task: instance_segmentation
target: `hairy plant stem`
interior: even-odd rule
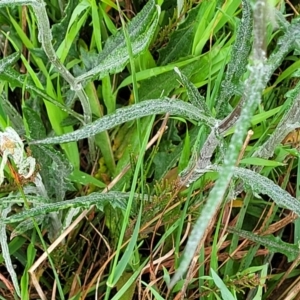
[[[263,18],[265,11],[265,0],[259,0],[254,4],[253,11],[253,15],[257,14],[260,18],[254,22],[253,30],[254,40],[253,47],[259,47],[254,49],[252,53],[251,62],[248,66],[249,76],[244,85],[243,100],[241,107],[241,112],[238,108],[227,121],[227,125],[240,114],[236,123],[236,129],[233,135],[225,156],[224,161],[219,173],[219,177],[210,193],[206,203],[202,209],[200,217],[198,218],[190,235],[179,267],[168,286],[172,288],[178,280],[180,280],[188,268],[190,263],[194,256],[198,245],[202,238],[212,218],[218,209],[223,199],[229,184],[234,174],[235,166],[241,148],[243,144],[243,140],[253,115],[261,99],[261,95],[267,81],[266,75],[267,65],[266,67],[265,49],[263,48],[264,34],[261,33],[261,30],[265,31],[266,25]],[[217,145],[216,141],[213,145]],[[197,164],[201,163],[197,160]]]
[[[55,51],[52,45],[52,34],[50,29],[50,25],[45,6],[44,0],[38,0],[31,4],[37,19],[37,23],[39,31],[38,34],[38,38],[42,45],[43,49],[47,56],[49,60],[56,68],[59,73],[69,84],[72,90],[74,90],[81,103],[84,113],[84,123],[87,124],[91,123],[92,119],[92,113],[90,105],[87,97],[83,89],[81,84],[76,83],[75,77],[70,73],[66,67],[62,64],[57,56]],[[89,138],[89,142],[90,156],[93,161],[96,155],[95,153],[94,138]]]

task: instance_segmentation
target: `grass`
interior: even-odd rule
[[[0,91],[1,211],[0,228],[0,299],[209,299],[298,299],[299,255],[299,144],[300,90],[298,66],[299,7],[280,0],[270,3],[264,0],[180,2],[173,3],[163,0],[122,2],[86,0],[79,1],[1,0],[0,5]]]

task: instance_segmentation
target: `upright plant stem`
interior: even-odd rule
[[[39,31],[38,34],[38,38],[41,43],[44,50],[50,62],[54,65],[61,76],[69,83],[71,90],[74,90],[80,101],[84,112],[84,120],[85,124],[91,123],[92,119],[92,113],[90,105],[87,97],[83,89],[81,84],[76,83],[75,78],[61,62],[57,56],[55,51],[52,45],[52,34],[50,29],[50,25],[49,21],[43,0],[37,0],[32,6],[37,19],[37,23]],[[89,147],[91,158],[95,158],[95,150],[93,138],[89,138]]]
[[[252,62],[248,67],[250,73],[248,79],[245,83],[244,90],[244,97],[245,101],[241,111],[241,114],[236,124],[236,129],[234,133],[224,159],[223,165],[220,170],[219,177],[214,187],[209,195],[208,199],[191,233],[185,249],[181,263],[169,285],[170,289],[182,277],[188,268],[199,243],[202,239],[206,229],[215,213],[222,201],[229,183],[233,175],[236,163],[243,140],[249,125],[252,116],[261,100],[261,94],[265,86],[266,69],[265,62],[265,51],[263,47],[265,38],[265,29],[266,25],[264,20],[265,16],[265,6],[266,4],[264,0],[258,0],[254,5],[253,10],[253,14],[257,16],[254,20],[253,33],[254,31],[254,42],[253,47]]]

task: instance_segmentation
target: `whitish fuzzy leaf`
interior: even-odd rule
[[[129,263],[130,259],[132,258],[137,241],[139,233],[142,214],[142,208],[140,205],[140,210],[138,215],[137,218],[134,230],[131,236],[130,241],[126,248],[122,257],[119,261],[116,267],[115,272],[110,275],[107,281],[108,286],[115,286],[124,272]]]
[[[300,34],[300,29],[299,22],[299,18],[296,23],[289,24],[288,28],[284,28],[285,32],[284,35],[279,38],[277,43],[277,47],[272,53],[269,58],[267,63],[269,67],[268,74],[268,78],[270,78],[274,73],[274,72],[280,65],[283,60],[290,51],[298,47],[297,43],[299,40],[298,38]]]
[[[6,68],[10,66],[16,62],[19,58],[19,53],[15,53],[13,54],[12,54],[0,60],[0,73],[1,73],[5,72]]]
[[[19,195],[11,195],[4,197],[1,198],[1,204],[16,204],[21,205],[24,203],[24,199],[23,196],[18,194]],[[38,196],[26,195],[26,198],[28,202],[34,205],[37,205],[49,202],[49,199],[44,198],[46,197]]]
[[[4,95],[0,95],[1,100],[0,104],[1,106],[3,111],[8,118],[10,123],[12,126],[20,136],[24,136],[25,134],[24,126],[22,118],[20,114],[10,102]]]
[[[35,225],[32,219],[28,219],[26,220],[25,220],[16,226],[14,230],[12,232],[10,238],[11,240],[17,236],[23,234],[29,230],[33,229]],[[39,215],[41,216],[36,216],[34,219],[35,223],[39,225],[43,223],[45,219],[45,215]]]
[[[0,242],[2,253],[5,263],[7,270],[9,273],[13,283],[14,287],[15,290],[18,296],[20,296],[20,289],[17,276],[12,263],[9,251],[8,242],[7,244],[6,226],[3,221],[11,211],[11,204],[8,204],[10,205],[1,211],[0,226]]]
[[[50,203],[41,205],[11,216],[5,219],[3,223],[14,223],[23,221],[29,218],[34,217],[53,212],[57,212],[64,209],[80,207],[83,208],[88,208],[93,205],[96,205],[98,209],[103,211],[104,206],[108,204],[112,206],[113,208],[117,207],[123,210],[127,209],[126,208],[126,203],[129,197],[129,193],[115,192],[111,192],[107,194],[97,193],[93,193],[87,196],[77,197],[71,200],[67,200],[59,202],[54,203]]]
[[[279,238],[281,237],[275,237],[272,235],[264,236],[260,236],[254,233],[239,229],[234,228],[232,227],[228,227],[228,231],[249,240],[261,245],[265,246],[270,252],[283,254],[287,257],[289,262],[294,261],[300,253],[300,251],[297,245],[291,244],[284,242]]]
[[[8,160],[8,157],[13,160],[14,163],[18,170],[18,173],[24,178],[30,178],[33,174],[35,169],[36,163],[35,158],[25,155],[24,150],[24,146],[23,142],[20,137],[14,129],[10,127],[6,127],[4,132],[0,132],[0,147],[2,159],[0,166],[0,184],[2,184],[4,177],[4,168]]]
[[[198,90],[178,68],[174,68],[175,72],[178,74],[181,79],[187,90],[187,94],[190,101],[190,102],[201,110],[204,111],[202,112],[208,116],[212,116],[211,115],[210,111],[205,101],[205,98],[199,94]]]
[[[1,0],[0,3],[0,7],[4,6],[8,6],[23,5],[29,5],[36,4],[37,2],[37,0]]]
[[[37,146],[40,152],[40,155],[44,155],[44,161],[46,160],[51,162],[47,167],[46,165],[48,175],[49,177],[44,180],[52,180],[50,189],[53,190],[54,188],[55,201],[63,201],[64,197],[67,190],[74,190],[73,186],[69,181],[69,177],[72,171],[72,166],[66,158],[63,153],[57,151],[53,148],[49,148],[48,146],[38,145]]]
[[[265,143],[257,149],[253,155],[264,158],[268,158],[272,156],[275,149],[290,132],[299,127],[300,111],[300,83],[298,82],[295,88],[289,91],[286,95],[288,104],[285,110],[285,114],[280,121],[275,130]]]
[[[243,180],[244,184],[248,187],[250,187],[253,192],[260,194],[265,194],[272,198],[276,204],[280,207],[287,208],[295,213],[300,217],[300,201],[293,197],[287,192],[279,187],[279,186],[269,179],[251,170],[242,168],[234,167],[234,176],[239,178]]]
[[[84,126],[79,130],[56,137],[51,137],[43,140],[30,142],[33,144],[50,144],[70,142],[93,136],[99,133],[112,128],[120,124],[146,116],[165,113],[175,114],[198,121],[204,121],[207,125],[214,126],[216,121],[215,119],[205,116],[199,109],[192,105],[183,101],[166,98],[162,100],[158,99],[145,101],[134,105],[116,110],[114,114],[104,116],[104,117],[90,124]]]
[[[216,109],[218,111],[223,115],[225,108],[224,106],[228,104],[229,99],[234,95],[239,83],[240,79],[243,75],[245,73],[249,55],[251,50],[252,24],[253,23],[252,12],[250,5],[249,0],[242,0],[242,17],[238,29],[237,34],[231,53],[231,59],[227,67],[225,78],[221,85],[221,89]]]
[[[95,77],[102,78],[109,74],[120,72],[125,67],[129,60],[128,50],[126,44],[123,30],[121,30],[115,35],[107,40],[103,50],[96,59],[92,62],[93,68],[87,72],[76,78],[76,83],[80,83],[85,80]],[[158,13],[155,5],[155,1],[151,0],[145,6],[136,17],[134,17],[128,26],[128,31],[133,55],[136,56],[146,50],[155,32],[158,22]]]
[[[65,193],[70,188],[70,184],[68,178],[72,170],[71,166],[61,152],[56,151],[54,148],[50,147],[40,146],[36,146],[32,145],[31,148],[33,155],[39,163],[41,169],[40,172],[49,198],[53,198],[57,201],[61,201],[64,199]],[[46,137],[46,131],[42,122],[39,115],[29,107],[23,106],[23,114],[26,119],[28,126],[29,134],[31,139],[41,139]]]
[[[67,229],[65,228],[69,227],[72,222],[74,217],[79,214],[80,210],[80,207],[76,207],[78,208],[70,208],[66,214],[64,218],[62,229]]]

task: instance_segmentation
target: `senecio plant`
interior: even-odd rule
[[[117,109],[112,108],[110,113],[92,122],[92,109],[84,88],[94,79],[102,80],[110,74],[115,74],[123,70],[128,64],[134,69],[133,60],[145,52],[156,33],[161,8],[150,0],[132,20],[107,40],[101,52],[83,68],[74,68],[74,75],[70,72],[59,58],[52,44],[52,33],[43,0],[1,0],[0,7],[20,5],[30,5],[36,17],[38,28],[38,37],[45,54],[55,70],[70,85],[71,101],[66,104],[56,101],[30,81],[26,82],[12,67],[19,58],[19,54],[11,54],[0,61],[0,80],[12,81],[18,86],[25,85],[30,92],[43,98],[46,103],[51,104],[81,123],[80,129],[69,132],[57,132],[56,136],[47,136],[41,121],[30,107],[24,107],[23,112],[26,123],[25,135],[28,139],[31,154],[27,154],[19,134],[23,128],[5,127],[2,121],[3,131],[0,135],[0,149],[2,157],[0,168],[0,182],[3,183],[5,175],[10,171],[6,168],[8,161],[12,162],[19,177],[27,180],[17,192],[12,192],[1,200],[0,242],[5,263],[10,274],[17,294],[21,295],[19,284],[10,258],[5,228],[7,224],[18,223],[12,236],[20,234],[40,224],[48,228],[49,240],[54,240],[61,231],[69,226],[74,215],[78,214],[77,208],[89,208],[92,204],[102,211],[107,204],[123,211],[125,220],[129,220],[134,201],[149,201],[148,196],[138,197],[135,193],[136,171],[130,193],[122,192],[94,193],[65,201],[65,192],[74,189],[69,175],[78,168],[78,161],[71,159],[75,144],[71,143],[87,138],[89,143],[90,159],[95,159],[96,146],[103,147],[103,143],[97,144],[96,136],[123,123],[149,116],[168,114],[185,118],[200,127],[188,165],[179,175],[179,185],[191,186],[208,172],[218,172],[218,177],[190,234],[178,268],[168,284],[169,290],[184,277],[211,220],[219,209],[221,203],[233,197],[246,187],[257,194],[267,194],[280,207],[286,208],[300,215],[300,206],[299,201],[267,178],[259,174],[260,168],[248,169],[237,166],[238,157],[253,116],[260,103],[262,94],[275,71],[290,51],[299,51],[300,24],[297,19],[291,24],[285,20],[282,14],[265,0],[242,0],[242,14],[235,41],[231,50],[231,58],[227,66],[214,109],[210,108],[178,63],[172,67],[174,76],[186,89],[189,102],[164,96],[156,98],[143,99],[139,103],[136,79],[132,79],[136,99],[136,103],[128,107]],[[289,104],[282,118],[273,132],[260,147],[253,151],[252,157],[267,159],[273,155],[276,147],[288,133],[299,127],[300,107],[300,84],[298,83],[286,96]],[[112,274],[107,281],[109,289],[115,285],[125,269],[124,260],[128,260],[139,232],[135,230],[127,249],[119,261],[119,251],[113,263]],[[275,49],[266,56],[266,31],[273,26],[282,32]],[[20,204],[26,201],[32,204],[19,213],[9,215],[14,204]],[[71,109],[75,99],[79,99],[83,109],[83,117]],[[201,126],[207,127],[209,131],[207,139],[201,143]],[[231,109],[228,104],[234,95],[240,99],[235,108]],[[234,128],[234,132],[228,145],[224,141],[224,136]],[[212,158],[218,148],[221,155],[216,163]],[[114,170],[114,162],[107,156],[107,165]],[[54,148],[56,144],[61,144],[64,154]],[[145,150],[145,138],[140,146],[140,151]],[[125,232],[121,232],[119,245],[121,245]],[[61,213],[62,209],[68,211],[63,218]],[[5,103],[9,115],[10,109]]]

